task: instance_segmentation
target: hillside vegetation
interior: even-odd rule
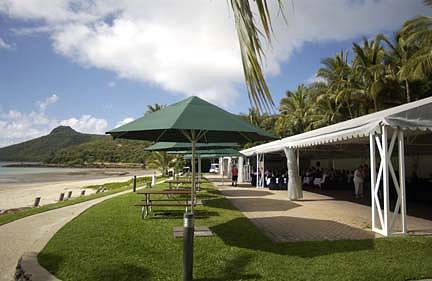
[[[32,140],[2,148],[0,148],[0,160],[5,161],[18,161],[41,162],[55,164],[78,165],[88,164],[97,162],[128,163],[144,163],[149,154],[148,152],[144,152],[144,148],[150,143],[141,141],[114,140],[109,136],[80,133],[67,126],[61,126],[56,128],[50,134]]]

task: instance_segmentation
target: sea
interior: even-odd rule
[[[4,165],[13,164],[19,163],[17,162],[0,162],[0,180],[2,176],[19,175],[32,175],[50,173],[62,173],[75,172],[81,170],[77,168],[67,168],[45,167],[4,167]]]

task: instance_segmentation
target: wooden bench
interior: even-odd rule
[[[148,202],[141,202],[134,205],[135,206],[141,207],[141,218],[143,219],[147,217],[150,211],[152,211],[152,207],[183,207],[187,208],[191,206],[191,204],[190,200],[187,200],[183,202],[173,199],[170,200],[166,199],[156,199],[158,200],[153,200]],[[202,202],[195,202],[194,206],[198,205],[202,205]],[[157,203],[152,202],[157,201]]]

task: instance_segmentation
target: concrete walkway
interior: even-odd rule
[[[215,182],[219,190],[247,217],[270,238],[276,242],[298,241],[333,240],[371,239],[377,236],[371,229],[371,209],[368,205],[342,200],[312,192],[304,191],[304,199],[297,201],[288,201],[287,196],[287,191],[280,191],[241,187],[222,186],[220,182]],[[432,233],[432,221],[416,217],[407,216],[408,229],[413,233]]]
[[[15,272],[15,268],[20,257],[27,252],[40,252],[56,232],[67,223],[80,214],[89,208],[103,201],[132,191],[128,190],[96,199],[69,206],[49,211],[26,217],[10,223],[0,226],[0,281],[8,281],[13,280],[13,276]]]

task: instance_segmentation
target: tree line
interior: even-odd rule
[[[421,16],[405,22],[401,29],[390,38],[380,33],[372,39],[364,38],[361,43],[353,43],[351,51],[343,50],[321,61],[321,67],[316,71],[317,82],[308,85],[300,84],[295,91],[287,91],[285,95],[280,101],[278,113],[272,115],[267,113],[261,114],[255,109],[250,109],[248,113],[241,116],[254,124],[279,136],[284,137],[315,129],[409,102],[430,96],[432,91],[432,17]]]

